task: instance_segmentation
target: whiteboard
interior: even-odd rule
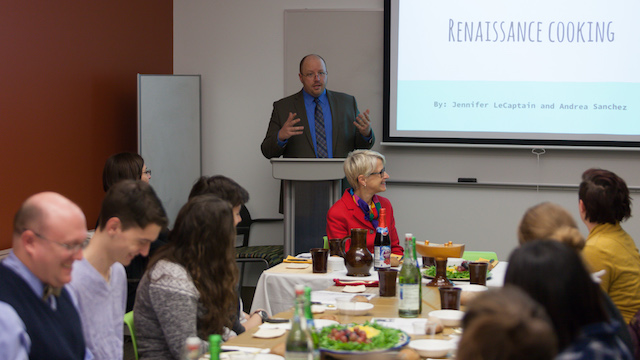
[[[201,174],[201,75],[148,75],[138,74],[138,151],[145,161],[147,168],[152,170],[151,184],[164,205],[171,227],[180,209],[186,202],[192,185]]]

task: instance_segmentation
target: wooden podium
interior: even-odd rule
[[[343,164],[345,159],[341,158],[326,159],[304,158],[271,158],[273,178],[282,180],[284,184],[283,192],[284,232],[284,255],[294,255],[307,252],[312,248],[323,247],[323,238],[326,234],[326,216],[329,209],[342,195],[342,180],[344,176]]]

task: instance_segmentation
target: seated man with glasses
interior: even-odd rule
[[[87,235],[86,219],[80,208],[62,195],[51,192],[43,192],[29,197],[22,205],[14,217],[12,249],[8,257],[0,263],[0,350],[0,359],[92,359],[94,355],[86,348],[82,330],[81,321],[77,308],[77,299],[63,286],[71,281],[72,265],[83,256],[82,249],[86,243]]]
[[[340,238],[350,235],[350,229],[355,228],[368,229],[367,238],[367,248],[373,254],[375,236],[379,221],[380,208],[386,209],[386,224],[391,242],[391,253],[403,256],[403,249],[399,242],[392,206],[389,200],[376,194],[386,191],[386,180],[390,177],[385,169],[385,157],[376,151],[368,150],[355,150],[349,154],[344,163],[344,171],[347,179],[352,187],[346,190],[343,195],[329,210],[326,217],[327,223],[326,231],[329,239]]]
[[[128,265],[139,253],[147,257],[152,242],[156,240],[162,228],[166,226],[168,221],[160,200],[150,185],[142,180],[122,180],[109,188],[102,203],[98,226],[90,242],[84,251],[84,258],[74,264],[70,289],[77,299],[82,323],[82,328],[87,346],[97,359],[123,359],[123,326],[127,297],[127,279],[124,266]]]
[[[325,61],[318,55],[312,54],[304,57],[300,63],[299,78],[304,88],[299,92],[275,102],[266,135],[261,146],[262,154],[269,159],[282,156],[289,158],[344,158],[355,149],[370,149],[376,140],[370,125],[369,110],[359,113],[355,98],[349,94],[326,90],[328,75]]]

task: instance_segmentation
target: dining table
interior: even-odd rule
[[[345,286],[335,285],[343,281],[356,280],[367,282],[379,280],[377,272],[372,269],[368,277],[351,277],[346,275],[346,270],[340,270],[327,273],[313,273],[311,267],[289,266],[285,262],[263,272],[259,280],[252,310],[261,308],[268,311],[272,318],[281,319],[293,319],[294,290],[295,284],[304,284],[312,288],[312,302],[320,294],[333,294],[337,297],[345,293]],[[375,321],[386,326],[394,327],[407,325],[411,328],[414,322],[430,319],[430,312],[441,309],[439,288],[425,285],[431,280],[424,278],[422,285],[422,310],[417,318],[400,318],[398,308],[399,299],[397,294],[398,286],[396,286],[396,296],[386,297],[379,296],[379,287],[366,287],[360,295],[366,296],[373,307],[367,314],[357,316],[341,314],[334,306],[323,304],[320,308],[321,312],[314,314],[315,320],[322,319],[334,320],[342,324],[362,324]],[[248,330],[224,343],[223,350],[230,351],[235,350],[267,353],[276,346],[281,347],[286,341],[288,331],[274,338],[261,338],[253,335],[263,328],[273,329],[279,327],[283,329],[290,329],[290,323],[284,324],[265,323],[259,327]],[[417,334],[402,327],[412,340],[430,338],[457,342],[461,333],[461,327],[444,327],[442,331],[434,335]],[[502,287],[507,266],[507,262],[499,262],[490,272],[490,277],[487,281],[487,287]],[[454,281],[454,285],[468,284],[468,281]],[[459,309],[464,311],[464,304]],[[339,282],[333,280],[338,278]]]
[[[377,296],[380,288],[374,287],[368,287],[363,294],[372,294],[377,295],[371,298],[370,303],[374,305],[373,309],[365,315],[342,315],[336,310],[326,310],[322,313],[314,315],[315,320],[320,319],[329,318],[343,324],[362,324],[375,318],[389,318],[387,319],[399,318],[398,311],[398,296],[390,297],[383,297]],[[257,338],[253,336],[259,329],[259,327],[248,330],[238,336],[232,338],[224,343],[223,349],[231,350],[237,348],[270,349],[279,344],[286,342],[286,335],[288,332],[281,336],[269,339]],[[436,310],[440,310],[440,299],[438,287],[423,286],[422,301],[422,312],[417,319],[429,318],[429,312]],[[409,334],[412,340],[425,338],[450,339],[459,335],[459,328],[448,327],[444,327],[443,331],[433,336]],[[292,302],[287,309],[273,315],[274,318],[285,319],[291,319],[293,316]],[[344,287],[332,285],[323,290],[334,292],[342,292]],[[263,326],[269,326],[272,324],[263,324]]]
[[[267,311],[268,314],[276,314],[288,310],[293,306],[295,295],[294,287],[298,284],[304,284],[313,290],[324,290],[334,285],[334,279],[349,281],[379,281],[378,273],[372,268],[368,277],[357,277],[347,276],[346,269],[324,273],[313,273],[311,264],[305,268],[289,268],[297,267],[301,264],[281,263],[263,272],[259,278],[251,307],[251,312],[261,309]],[[487,283],[487,287],[503,287],[507,266],[507,262],[500,262],[491,270]],[[469,281],[454,281],[454,284],[468,284]],[[423,278],[423,285],[429,282],[429,279]]]

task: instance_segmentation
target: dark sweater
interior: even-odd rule
[[[57,309],[53,310],[49,305],[39,298],[22,278],[11,270],[0,264],[0,277],[2,286],[0,286],[0,300],[12,306],[24,323],[31,342],[30,359],[46,359],[50,360],[63,359],[83,359],[85,355],[85,345],[80,318],[68,292],[64,288],[57,300]]]

